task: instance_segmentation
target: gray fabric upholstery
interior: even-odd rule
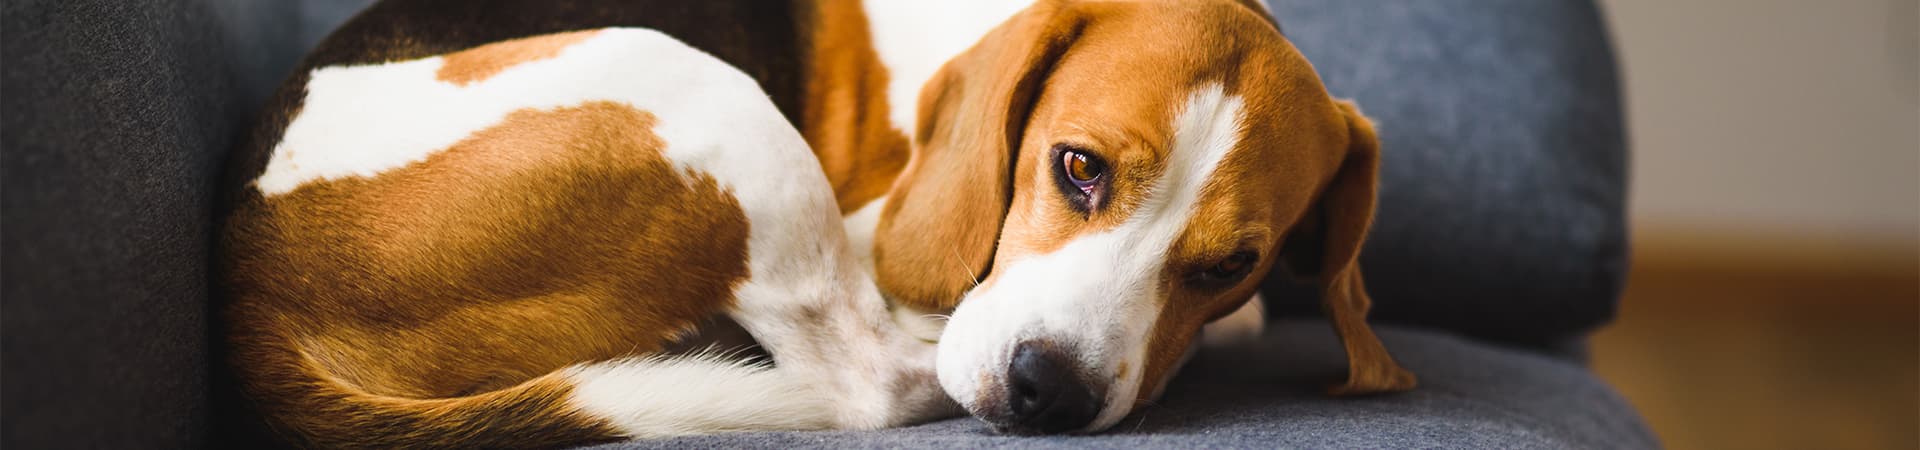
[[[894,430],[858,432],[785,432],[720,435],[609,444],[598,448],[975,448],[979,447],[1240,448],[1653,448],[1659,445],[1629,405],[1579,364],[1527,351],[1501,348],[1434,332],[1391,326],[1378,327],[1381,336],[1406,366],[1420,375],[1422,386],[1413,392],[1359,399],[1329,398],[1321,390],[1344,375],[1344,360],[1330,329],[1317,321],[1288,320],[1278,323],[1261,341],[1234,351],[1200,355],[1174,382],[1159,405],[1143,409],[1107,433],[1090,436],[1015,437],[992,434],[983,423],[967,417]]]
[[[230,65],[235,73],[235,94],[249,114],[243,124],[251,124],[251,113],[264,104],[268,95],[283,82],[303,54],[337,26],[356,12],[371,4],[373,0],[206,0],[212,5],[218,19],[217,25],[231,38],[224,41]]]
[[[1363,254],[1363,271],[1376,304],[1375,319],[1442,328],[1478,337],[1544,346],[1584,333],[1612,318],[1624,274],[1626,245],[1625,214],[1626,159],[1618,87],[1608,36],[1595,4],[1585,1],[1495,0],[1272,0],[1273,10],[1288,37],[1314,65],[1334,95],[1353,99],[1376,121],[1382,142],[1382,184],[1375,226]],[[1317,313],[1311,293],[1280,287],[1277,279],[1271,297],[1281,302],[1275,312]]]
[[[238,120],[227,95],[230,85],[208,8],[196,1],[11,0],[5,3],[1,37],[0,118],[4,189],[0,189],[1,236],[0,326],[5,332],[0,348],[4,361],[4,446],[11,448],[127,448],[196,446],[204,439],[207,368],[207,270],[215,176]]]

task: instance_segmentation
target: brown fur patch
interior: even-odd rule
[[[746,278],[748,223],[736,200],[707,175],[681,170],[661,156],[665,143],[651,132],[655,118],[623,104],[594,101],[577,107],[520,111],[421,162],[374,176],[313,183],[277,197],[245,196],[229,224],[227,235],[234,328],[254,331],[235,334],[236,364],[247,386],[277,420],[312,438],[355,436],[354,422],[332,426],[324,422],[354,418],[325,415],[345,396],[315,387],[332,383],[373,399],[369,411],[417,399],[496,395],[544,385],[527,383],[568,365],[658,351],[676,334],[730,307],[732,286]],[[493,412],[495,421],[545,411],[530,407]],[[480,420],[442,409],[428,409],[446,420]],[[469,438],[500,434],[492,431],[443,437]],[[307,381],[305,370],[328,381]]]
[[[869,24],[858,1],[822,1],[803,6],[812,15],[803,20],[811,25],[812,46],[807,48],[806,104],[800,121],[802,133],[813,149],[834,188],[838,205],[843,214],[850,213],[886,193],[907,163],[909,152],[907,137],[890,123],[886,89],[889,75],[873,47]]]
[[[584,30],[572,32],[550,34],[504,41],[485,45],[449,54],[443,58],[443,64],[436,74],[436,78],[440,81],[462,86],[482,81],[517,65],[555,57],[564,49],[594,36],[599,30]]]

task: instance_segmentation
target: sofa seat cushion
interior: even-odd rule
[[[609,444],[597,448],[838,448],[861,447],[914,448],[1041,447],[1088,446],[1106,448],[1369,448],[1392,447],[1453,448],[1653,448],[1659,445],[1637,414],[1614,390],[1569,358],[1486,344],[1449,334],[1395,326],[1378,326],[1377,331],[1402,363],[1421,377],[1421,387],[1411,392],[1365,398],[1330,398],[1321,389],[1344,376],[1344,359],[1330,328],[1320,321],[1290,320],[1274,324],[1260,340],[1238,348],[1202,353],[1176,379],[1158,405],[1142,409],[1107,433],[1089,436],[1016,437],[993,434],[984,423],[966,417],[898,429],[849,432],[772,432],[714,435]]]

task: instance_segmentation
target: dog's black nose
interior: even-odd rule
[[[1018,344],[1013,353],[1009,369],[1007,397],[1011,412],[1011,423],[1006,428],[1017,433],[1056,433],[1081,429],[1090,424],[1101,408],[1101,400],[1076,373],[1076,367],[1070,356],[1051,345],[1029,341]]]

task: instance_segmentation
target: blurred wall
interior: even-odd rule
[[[1632,220],[1641,235],[1672,230],[1726,232],[1767,239],[1798,238],[1902,247],[1912,253],[1920,237],[1920,149],[1920,9],[1916,0],[1692,0],[1682,1],[1604,0],[1624,72],[1633,158]]]

